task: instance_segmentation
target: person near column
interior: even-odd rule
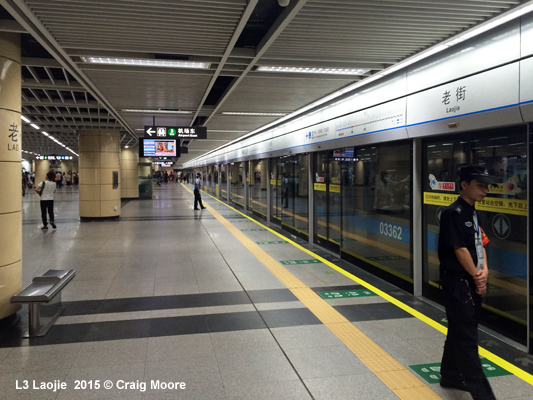
[[[55,230],[56,227],[53,208],[54,206],[54,195],[56,188],[56,184],[55,179],[56,175],[53,171],[49,171],[46,176],[47,180],[39,183],[35,190],[41,197],[40,202],[41,213],[43,226],[40,228],[44,230],[48,229],[47,212],[50,219],[50,223]]]
[[[194,184],[194,210],[199,210],[198,206],[198,202],[202,210],[206,208],[203,205],[200,192],[201,186],[201,173],[198,172]]]
[[[69,169],[65,175],[65,178],[66,186],[69,187],[72,185],[72,173]]]
[[[27,185],[28,182],[26,177],[28,176],[23,172],[22,175],[22,195],[24,198],[25,194]]]
[[[460,197],[441,213],[438,249],[443,300],[445,306],[448,323],[448,331],[445,343],[440,372],[441,376],[440,385],[447,388],[453,388],[470,392],[474,400],[494,400],[495,396],[489,383],[483,372],[478,352],[478,327],[482,298],[485,293],[489,273],[486,252],[484,246],[489,242],[480,225],[475,208],[475,203],[483,200],[487,194],[489,185],[495,185],[497,181],[486,172],[484,167],[476,165],[467,165],[460,170]]]

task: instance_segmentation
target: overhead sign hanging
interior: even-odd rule
[[[191,139],[207,139],[207,127],[180,127],[158,126],[144,126],[144,138],[150,138]]]

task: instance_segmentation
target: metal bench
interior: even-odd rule
[[[73,279],[75,275],[75,271],[71,269],[69,270],[49,270],[41,276],[33,278],[32,282],[16,295],[12,296],[10,300],[13,303],[28,304],[29,310],[29,332],[23,337],[35,337],[44,336],[51,327],[54,322],[65,309],[61,303],[61,291],[69,281]]]

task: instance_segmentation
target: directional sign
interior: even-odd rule
[[[145,137],[157,138],[184,139],[207,139],[207,127],[190,127],[186,126],[182,127],[156,126],[144,126]]]
[[[48,156],[36,156],[36,159],[39,160],[72,160],[73,158],[73,156],[64,156],[54,155],[50,155]]]

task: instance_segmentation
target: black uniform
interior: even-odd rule
[[[198,205],[199,202],[201,209],[205,209],[204,205],[203,205],[200,192],[201,186],[201,178],[197,177],[195,181],[194,190],[194,210],[199,210]]]
[[[478,261],[475,244],[475,235],[476,229],[474,221],[475,208],[460,197],[455,202],[444,210],[441,215],[438,249],[440,264],[440,271],[444,300],[448,322],[448,332],[445,344],[441,367],[442,382],[464,382],[466,388],[476,400],[495,399],[488,381],[483,372],[478,353],[478,325],[481,307],[481,297],[476,292],[476,286],[473,278],[460,264],[455,254],[454,247],[465,247],[471,255],[475,266]]]

